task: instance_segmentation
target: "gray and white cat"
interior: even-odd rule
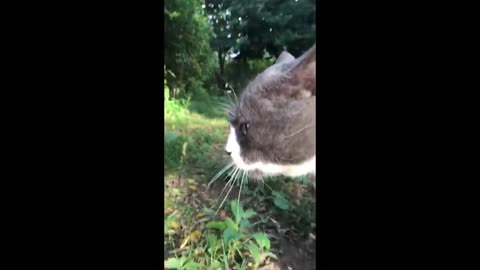
[[[260,74],[248,84],[237,103],[229,112],[230,133],[225,149],[232,159],[236,167],[256,178],[264,176],[284,175],[290,177],[296,177],[309,174],[315,174],[315,166],[316,158],[315,141],[316,121],[315,117],[316,101],[316,44],[296,60],[289,52],[283,52],[278,58],[275,63]]]

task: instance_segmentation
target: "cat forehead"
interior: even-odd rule
[[[257,85],[245,91],[241,99],[239,109],[240,114],[244,117],[250,119],[254,118],[258,120],[258,118],[271,117],[271,113],[277,111],[278,107],[282,105],[282,98],[277,90],[272,88],[268,90],[263,86]]]
[[[299,76],[299,71],[303,71],[305,66],[311,62],[305,61],[305,57],[313,54],[315,46],[310,51],[304,54],[301,58],[297,59],[285,51],[280,55],[275,63],[256,76],[246,87],[242,95],[240,107],[246,107],[241,110],[253,112],[263,111],[283,106],[290,101],[311,96],[311,92],[305,90],[302,81],[308,82],[309,77]]]

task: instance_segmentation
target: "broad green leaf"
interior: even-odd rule
[[[168,269],[181,269],[182,265],[182,261],[181,259],[173,258],[169,258],[165,263],[165,267]]]
[[[259,248],[256,245],[252,244],[248,244],[247,247],[248,250],[252,256],[252,257],[256,264],[258,264],[260,259],[260,255],[261,255]]]
[[[226,218],[225,221],[224,221],[228,228],[235,232],[238,232],[239,230],[238,225],[236,223],[235,224],[231,218]]]
[[[241,234],[238,233],[234,231],[229,228],[227,228],[223,233],[223,239],[226,244],[228,244],[230,241],[238,239],[241,237]]]
[[[238,203],[236,200],[233,200],[231,203],[231,208],[233,215],[234,213],[235,219],[235,223],[238,224],[239,224],[242,217],[244,213],[243,212],[243,208]]]
[[[201,267],[201,264],[191,261],[187,262],[184,266],[183,265],[184,269],[188,270],[192,269],[193,270],[198,268]]]
[[[251,236],[256,240],[256,241],[261,249],[265,247],[267,250],[270,249],[270,241],[266,235],[262,233],[256,233]]]
[[[257,214],[256,212],[251,209],[247,209],[243,214],[243,218],[248,219]]]
[[[274,194],[274,205],[283,210],[287,210],[289,209],[289,205],[282,195],[276,192]]]
[[[251,224],[250,223],[247,219],[243,219],[240,223],[240,231],[242,231],[250,227]]]
[[[206,224],[206,228],[211,229],[215,229],[224,230],[228,227],[227,226],[224,221],[211,221]]]

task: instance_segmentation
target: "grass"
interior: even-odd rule
[[[164,208],[164,256],[166,269],[213,269],[268,269],[275,269],[274,264],[280,265],[283,259],[290,265],[295,265],[295,260],[286,256],[285,245],[295,247],[288,238],[306,240],[315,233],[315,222],[314,197],[308,193],[307,184],[283,178],[276,178],[265,185],[251,181],[241,187],[241,193],[238,186],[232,186],[230,192],[221,208],[220,204],[227,192],[221,192],[225,186],[223,179],[219,179],[207,190],[207,182],[230,161],[223,150],[228,133],[228,123],[219,103],[225,100],[221,97],[213,97],[207,101],[165,100],[164,180],[165,184]],[[310,259],[314,261],[314,257],[297,257],[303,262]],[[296,269],[311,269],[301,266]]]

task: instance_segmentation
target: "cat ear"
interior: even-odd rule
[[[289,71],[289,75],[291,76],[290,81],[294,88],[300,91],[299,95],[306,96],[316,96],[316,43],[315,45],[295,61],[295,62]]]
[[[275,62],[275,64],[284,63],[289,62],[295,60],[295,59],[291,54],[286,51],[283,51],[280,55]]]

